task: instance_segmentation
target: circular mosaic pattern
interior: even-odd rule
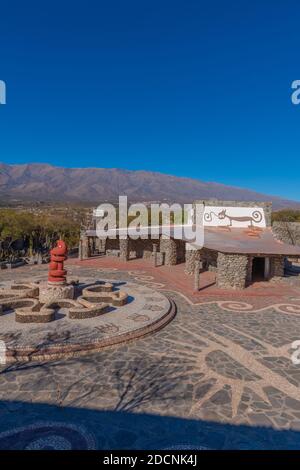
[[[144,336],[162,328],[175,316],[175,305],[164,295],[145,286],[125,281],[112,280],[113,291],[120,292],[127,297],[127,304],[119,306],[111,305],[102,315],[91,318],[69,318],[69,311],[65,308],[60,308],[56,311],[55,321],[45,324],[25,324],[15,322],[14,311],[6,312],[1,318],[1,325],[0,340],[5,342],[7,362],[30,360],[44,360],[75,356],[81,354],[97,351],[103,348]]]
[[[41,422],[30,425],[13,429],[0,434],[0,450],[92,450],[96,448],[96,444],[94,438],[84,427],[74,424],[55,422]]]

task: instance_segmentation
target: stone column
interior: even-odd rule
[[[246,281],[246,285],[247,285],[251,284],[252,280],[252,274],[253,260],[253,256],[248,256],[247,271]]]
[[[96,235],[95,240],[95,250],[99,253],[101,251],[102,247],[102,240],[98,237]]]
[[[153,255],[154,267],[157,267],[157,246],[154,242],[153,247]]]
[[[194,263],[194,291],[197,292],[199,291],[200,277],[200,270],[201,264],[200,260],[196,259]]]
[[[83,244],[81,237],[79,241],[78,254],[78,259],[80,260],[84,259],[83,258],[82,246]]]
[[[248,263],[248,255],[230,254],[218,252],[217,273],[217,287],[227,289],[225,288],[241,289],[245,288],[246,284]]]
[[[80,259],[85,259],[89,258],[91,254],[90,252],[89,239],[88,237],[84,235],[81,239],[82,243],[81,254],[82,258]]]
[[[195,249],[193,246],[188,243],[186,243],[185,262],[185,272],[190,275],[193,275],[195,270],[195,262],[200,259],[200,250]]]
[[[165,265],[169,266],[176,265],[177,263],[177,248],[175,240],[167,237],[168,236],[162,236],[160,240],[160,252],[165,253]]]
[[[124,239],[120,238],[119,240],[120,246],[120,260],[124,262],[128,261],[129,259],[129,239],[127,238]]]

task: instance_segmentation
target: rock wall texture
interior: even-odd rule
[[[176,265],[177,263],[177,248],[176,241],[172,239],[166,238],[162,236],[160,240],[160,252],[165,254],[164,255],[164,259],[165,265],[169,266]]]
[[[270,263],[270,277],[283,277],[284,275],[285,257],[283,256],[280,256],[276,257],[272,257]]]
[[[286,243],[294,245],[300,245],[300,223],[296,222],[274,222],[272,228],[272,229],[275,234],[277,238]]]
[[[186,248],[185,257],[185,272],[190,275],[192,275],[194,274],[195,266],[195,262],[196,260],[200,260],[201,254],[200,256],[201,250],[187,249]]]
[[[253,258],[255,257],[251,256],[248,256],[248,260],[246,270],[246,286],[250,284],[252,281],[252,276]]]
[[[217,271],[217,265],[218,253],[215,251],[209,250],[205,248],[200,249],[202,250],[194,250],[186,249],[185,258],[185,272],[191,275],[194,273],[195,265],[195,260],[200,260],[202,264],[202,270],[205,271],[207,270],[215,272]]]
[[[248,270],[248,255],[226,254],[219,252],[217,261],[218,265],[217,282],[217,286],[220,288],[244,289],[246,285],[246,281]]]
[[[157,248],[158,251],[159,247],[159,240],[143,239],[138,239],[134,240],[129,238],[130,254],[131,257],[148,259],[152,257],[153,253],[153,245],[155,244]]]

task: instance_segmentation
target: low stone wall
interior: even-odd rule
[[[227,289],[229,288],[236,289],[241,289],[245,288],[246,284],[246,280],[248,271],[248,255],[227,254],[219,252],[217,261],[218,265],[217,282],[217,287]]]

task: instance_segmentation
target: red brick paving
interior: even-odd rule
[[[211,272],[200,273],[200,288],[199,292],[194,292],[193,287],[193,276],[187,275],[184,271],[184,263],[179,264],[171,267],[167,266],[154,267],[152,261],[142,259],[132,260],[125,262],[120,261],[120,259],[111,257],[96,257],[85,260],[69,259],[67,263],[70,265],[75,265],[85,267],[90,267],[95,269],[108,268],[117,269],[121,271],[143,271],[140,276],[151,276],[155,279],[148,281],[164,284],[164,290],[170,290],[177,291],[189,298],[193,303],[217,300],[236,300],[247,301],[248,297],[252,304],[255,300],[255,305],[259,308],[271,304],[280,302],[283,298],[295,296],[300,296],[299,289],[285,283],[259,282],[255,283],[243,290],[226,290],[217,288],[215,282],[215,273]],[[137,277],[140,275],[136,273]]]

